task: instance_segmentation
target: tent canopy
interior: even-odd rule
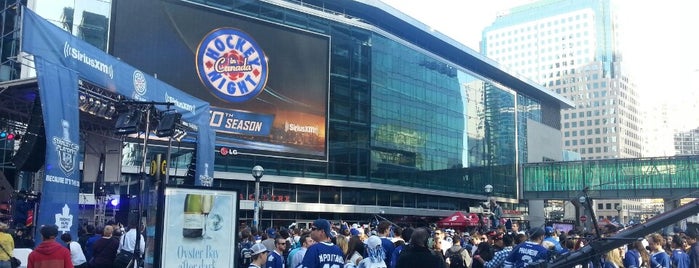
[[[439,221],[437,224],[440,228],[458,228],[475,227],[479,225],[479,219],[478,214],[472,213],[465,215],[458,211],[453,214]]]

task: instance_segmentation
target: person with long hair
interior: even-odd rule
[[[621,255],[621,248],[616,248],[609,251],[604,254],[604,259],[603,268],[619,268],[624,267],[624,266]]]
[[[642,241],[635,241],[627,245],[627,250],[624,256],[623,263],[625,268],[634,268],[647,267],[650,263],[650,258],[649,254],[645,248]]]
[[[671,262],[674,268],[690,268],[690,262],[689,255],[685,252],[684,247],[686,243],[684,238],[679,235],[674,235],[672,238],[671,245],[672,249],[671,253]]]
[[[362,256],[362,252],[364,252],[364,244],[358,236],[351,236],[348,242],[347,249],[345,252],[345,260],[346,264],[358,265],[362,261],[363,257]]]
[[[341,249],[343,253],[345,258],[347,257],[348,241],[347,237],[346,237],[343,235],[337,235],[335,241],[336,245]]]

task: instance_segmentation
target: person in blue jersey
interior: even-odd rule
[[[651,264],[649,268],[671,268],[670,258],[668,254],[664,251],[663,246],[665,243],[665,239],[659,233],[655,233],[648,236],[647,240],[648,240],[649,247],[651,251]]]
[[[330,223],[324,219],[318,219],[313,222],[313,226],[311,229],[311,237],[318,243],[316,243],[308,248],[302,261],[298,268],[342,268],[345,264],[342,250],[331,242],[332,237],[333,237]]]
[[[265,268],[285,268],[285,262],[284,258],[283,253],[286,249],[287,243],[286,239],[281,236],[277,236],[274,240],[275,244],[275,248],[273,252],[268,256]]]
[[[387,221],[381,221],[377,227],[377,233],[381,240],[384,251],[384,261],[386,264],[390,264],[392,255],[395,247],[392,241],[388,237],[391,231],[392,224]]]
[[[689,268],[690,264],[689,255],[685,252],[684,248],[685,244],[685,240],[682,236],[678,235],[673,235],[671,244],[672,248],[671,262],[674,268]]]
[[[640,254],[638,247],[644,248],[641,241],[635,241],[633,242],[628,244],[627,246],[627,250],[624,256],[623,261],[623,266],[626,268],[640,268],[641,266],[642,261],[641,252]]]
[[[690,262],[690,266],[688,267],[695,268],[699,268],[699,229],[689,225],[686,231],[687,239],[687,243],[690,247],[687,252],[689,256]]]
[[[541,245],[545,233],[543,228],[539,227],[535,227],[530,231],[529,240],[521,244],[517,245],[506,259],[503,268],[520,268],[525,267],[533,263],[536,263],[548,260],[549,256],[548,249]]]
[[[389,265],[390,268],[395,268],[397,264],[398,258],[400,255],[403,249],[407,247],[409,245],[409,241],[413,232],[412,228],[409,227],[401,231],[401,236],[405,242],[403,244],[396,246],[392,254],[391,261]]]
[[[544,241],[546,241],[553,245],[553,250],[558,254],[562,254],[566,252],[566,251],[560,243],[557,231],[552,227],[550,226],[546,226],[545,229],[545,236]]]

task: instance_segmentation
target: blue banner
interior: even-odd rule
[[[174,103],[173,108],[182,114],[182,119],[197,130],[197,168],[195,184],[202,186],[210,186],[213,180],[214,145],[215,137],[214,131],[209,127],[210,107],[208,103],[187,94],[111,56],[52,24],[34,13],[28,9],[23,7],[22,44],[22,50],[49,63],[64,67],[77,73],[78,77],[113,92],[120,94],[137,101]],[[77,85],[71,88],[62,90],[78,92]],[[45,74],[38,70],[38,77],[54,74]],[[161,110],[167,109],[163,106],[155,107]]]
[[[256,136],[269,136],[271,133],[272,125],[274,121],[274,115],[259,114],[243,111],[225,109],[215,108],[211,108],[211,125],[216,131],[223,132]]]
[[[75,72],[48,62],[40,57],[35,57],[36,71],[42,74],[38,78],[39,89],[46,136],[45,177],[42,187],[42,196],[39,207],[37,221],[37,226],[49,224],[56,224],[60,233],[70,232],[72,237],[77,237],[78,219],[78,202],[80,183],[80,172],[78,163],[82,160],[79,151],[79,120],[78,97],[78,78]],[[39,228],[36,228],[35,237],[40,237]],[[36,239],[37,244],[42,240]]]

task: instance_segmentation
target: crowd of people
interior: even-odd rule
[[[576,229],[565,232],[555,229],[551,226],[535,227],[525,231],[519,230],[518,223],[513,223],[509,229],[502,225],[492,229],[468,232],[432,227],[399,227],[385,220],[374,226],[343,223],[333,224],[324,219],[317,219],[309,229],[289,228],[270,228],[258,231],[245,226],[239,233],[239,268],[323,268],[327,267],[346,268],[466,268],[526,267],[548,262],[563,254],[581,249],[592,236]],[[692,229],[667,236],[655,233],[639,239],[623,247],[611,250],[579,267],[620,268],[676,268],[699,267],[699,230]]]
[[[137,221],[131,221],[126,229],[120,224],[110,220],[106,225],[95,228],[91,225],[87,225],[80,229],[77,241],[73,239],[70,233],[58,234],[58,228],[54,225],[46,225],[41,227],[40,231],[42,238],[42,242],[32,250],[28,258],[27,268],[41,268],[45,267],[58,268],[67,268],[71,267],[82,268],[98,268],[112,267],[116,268],[127,267],[137,267],[129,263],[131,259],[120,262],[117,256],[123,254],[132,257],[135,249],[137,231],[136,233]],[[141,234],[140,243],[140,252],[143,253],[145,248],[145,242]],[[5,267],[0,261],[0,268]],[[63,244],[59,243],[57,239],[62,240]],[[0,260],[4,256],[0,255]]]

